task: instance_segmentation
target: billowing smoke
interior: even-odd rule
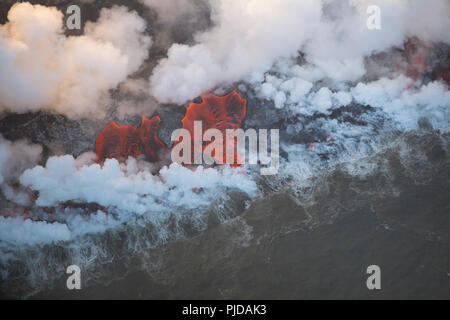
[[[212,29],[196,35],[196,45],[175,44],[169,49],[167,58],[161,60],[151,76],[151,92],[161,102],[183,103],[207,90],[238,81],[248,77],[258,77],[268,70],[280,58],[297,57],[300,49],[310,69],[305,71],[318,80],[328,79],[334,82],[356,81],[365,75],[366,70],[363,58],[386,50],[396,45],[400,47],[407,38],[415,36],[426,42],[450,42],[450,35],[447,31],[450,26],[450,5],[446,0],[427,2],[416,0],[405,1],[383,0],[370,1],[366,0],[341,1],[327,0],[219,0],[210,2],[213,8],[211,17],[215,25]],[[369,5],[379,5],[382,15],[381,30],[369,30],[366,26],[368,15],[366,10]],[[276,104],[281,105],[285,98],[278,95]]]
[[[256,185],[251,179],[232,169],[221,171],[199,167],[194,171],[177,164],[162,168],[157,175],[151,175],[151,167],[148,163],[131,158],[124,164],[120,164],[116,159],[107,159],[103,166],[93,163],[93,157],[86,153],[75,160],[72,156],[50,157],[45,167],[39,166],[24,172],[20,179],[21,183],[39,192],[39,196],[36,202],[37,206],[56,206],[59,202],[72,201],[83,203],[97,203],[105,207],[110,207],[118,209],[122,212],[142,214],[149,212],[157,212],[165,209],[178,207],[186,209],[193,209],[208,205],[210,197],[215,194],[220,194],[223,188],[235,188],[252,195],[256,194]]]
[[[355,102],[364,105],[369,105],[381,109],[398,121],[404,129],[416,129],[418,121],[425,116],[435,128],[439,128],[444,131],[448,130],[450,115],[450,92],[444,83],[437,81],[429,83],[415,90],[408,90],[408,86],[412,86],[414,82],[410,79],[406,79],[403,75],[393,79],[382,78],[366,84],[361,83],[350,90]]]
[[[55,8],[25,3],[17,3],[8,12],[8,22],[0,28],[0,111],[5,110],[19,113],[41,109],[53,110],[71,117],[91,115],[100,116],[109,97],[108,90],[116,88],[120,83],[126,81],[128,76],[137,70],[148,56],[151,40],[146,33],[146,22],[135,12],[129,12],[127,8],[115,6],[110,9],[102,9],[98,22],[86,24],[84,36],[64,36],[63,14]]]
[[[151,38],[145,35],[147,24],[135,11],[131,12],[125,7],[120,7],[116,6],[111,9],[105,9],[101,10],[99,20],[95,23],[88,23],[85,28],[85,33],[87,37],[91,37],[99,42],[108,42],[120,49],[122,54],[127,58],[127,73],[130,74],[137,71],[142,64],[148,57],[148,51],[151,45]]]
[[[28,194],[13,186],[19,182],[17,178],[21,175],[23,171],[36,165],[40,159],[42,150],[42,146],[30,144],[26,141],[11,142],[5,139],[0,134],[0,189],[2,194],[9,200],[18,204],[25,205],[29,204],[30,200]]]
[[[321,13],[321,6],[319,1],[279,1],[275,4],[269,1],[246,1],[233,0],[213,2],[214,7],[212,19],[215,25],[212,29],[197,36],[197,44],[193,46],[174,44],[169,50],[167,59],[163,59],[155,69],[151,79],[152,92],[159,101],[181,103],[197,96],[201,93],[218,85],[236,81],[255,71],[268,69],[277,57],[295,55],[301,43],[305,42],[314,28],[315,21],[319,20]],[[302,28],[304,32],[290,32]],[[294,10],[296,6],[303,10]]]
[[[450,115],[450,95],[447,84],[441,81],[435,81],[424,84],[400,74],[393,73],[388,77],[382,77],[373,81],[361,82],[354,85],[348,85],[342,84],[326,86],[317,86],[318,80],[322,79],[323,73],[316,68],[296,65],[294,60],[285,59],[279,61],[270,73],[257,77],[251,81],[253,87],[259,97],[273,102],[275,108],[285,109],[290,113],[295,115],[310,116],[315,113],[330,114],[337,108],[356,103],[378,108],[388,114],[404,128],[412,129],[417,127],[417,122],[421,117],[426,116],[436,128],[447,128]]]

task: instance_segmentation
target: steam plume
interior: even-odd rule
[[[85,35],[76,37],[66,37],[63,32],[63,14],[55,8],[25,3],[17,3],[8,12],[8,22],[0,28],[0,111],[7,110],[19,113],[41,109],[49,109],[73,117],[90,115],[101,116],[103,112],[102,108],[109,97],[108,90],[116,88],[119,83],[124,82],[131,73],[136,72],[147,57],[151,41],[150,37],[145,35],[146,23],[136,12],[129,12],[127,8],[118,6],[102,10],[99,19],[96,23],[88,23],[85,27]]]

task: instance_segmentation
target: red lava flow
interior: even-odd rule
[[[160,152],[163,150],[168,150],[167,146],[160,140],[157,133],[159,125],[161,121],[157,115],[150,120],[144,116],[140,127],[136,128],[132,126],[119,126],[113,122],[109,123],[102,131],[97,138],[95,151],[98,157],[98,162],[102,162],[106,159],[110,158],[114,158],[120,161],[124,161],[130,156],[135,158],[144,155],[147,160],[155,163],[161,159]],[[224,149],[227,143],[236,142],[231,140],[225,135],[226,129],[236,129],[241,128],[242,122],[246,115],[246,100],[240,97],[237,91],[234,91],[222,97],[209,93],[201,96],[203,101],[200,103],[192,103],[188,106],[185,116],[182,120],[182,128],[188,130],[191,135],[192,150],[194,150],[194,121],[202,121],[202,136],[206,130],[214,128],[219,130],[223,133]],[[237,165],[240,158],[236,150],[233,165]],[[202,150],[203,151],[210,142],[208,143],[203,143]],[[175,144],[180,142],[180,139],[176,139]]]

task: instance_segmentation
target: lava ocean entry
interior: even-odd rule
[[[95,150],[99,162],[103,162],[105,159],[114,158],[122,162],[131,156],[136,158],[143,155],[149,162],[157,162],[161,160],[161,153],[169,151],[169,148],[158,138],[158,128],[161,121],[158,115],[150,119],[144,116],[140,127],[136,128],[132,126],[119,126],[114,122],[109,123],[101,132],[96,139],[96,146]],[[188,106],[185,116],[182,120],[182,128],[188,130],[191,135],[191,140],[192,150],[194,150],[194,139],[199,137],[195,137],[194,132],[194,121],[202,121],[202,134],[209,129],[219,129],[224,135],[223,141],[225,149],[230,139],[226,137],[225,133],[227,129],[240,129],[246,114],[246,107],[247,101],[241,97],[237,91],[233,91],[222,97],[209,93],[201,96],[203,102],[199,103],[192,103]],[[238,152],[235,152],[233,165],[238,165],[240,158]],[[210,143],[203,143],[202,150],[204,150]],[[174,145],[180,142],[180,138],[177,138]],[[214,150],[210,156],[215,157]],[[192,154],[192,164],[194,156]],[[225,154],[223,163],[225,163]]]

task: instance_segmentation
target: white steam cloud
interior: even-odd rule
[[[120,164],[116,159],[107,159],[102,167],[92,162],[92,157],[84,155],[75,160],[72,156],[50,157],[45,167],[38,166],[24,172],[20,179],[21,183],[39,192],[39,197],[35,203],[39,206],[53,206],[59,203],[71,200],[82,203],[97,203],[105,207],[112,207],[124,212],[141,214],[151,211],[159,212],[165,208],[180,207],[187,209],[197,208],[207,205],[212,194],[220,192],[221,188],[237,188],[249,194],[256,194],[256,185],[251,179],[244,176],[235,169],[228,169],[221,171],[199,167],[194,171],[177,164],[162,168],[158,175],[152,175],[148,163],[142,162],[129,158],[126,164]],[[205,189],[200,193],[199,188]]]
[[[217,0],[212,2],[212,19],[215,25],[212,29],[197,35],[195,45],[173,44],[169,50],[167,58],[161,60],[151,76],[151,92],[161,102],[183,103],[208,90],[266,72],[279,58],[297,57],[299,49],[305,54],[305,59],[320,79],[329,79],[335,82],[359,80],[365,73],[364,57],[390,48],[395,45],[400,45],[409,37],[416,36],[427,42],[450,42],[450,3],[445,0],[427,1],[415,0],[352,0],[347,2],[339,0]],[[366,23],[368,16],[366,10],[369,5],[377,5],[381,8],[382,18],[382,29],[374,31],[368,29]],[[278,106],[283,103],[284,97],[280,95],[276,97]]]
[[[311,115],[315,113],[330,114],[334,109],[354,103],[371,106],[380,110],[387,114],[404,129],[412,129],[417,128],[417,121],[422,117],[427,117],[434,127],[447,131],[450,117],[450,92],[447,85],[440,81],[434,81],[424,85],[417,81],[400,74],[390,74],[390,77],[382,77],[374,81],[357,83],[356,85],[339,85],[330,87],[317,85],[318,80],[322,79],[323,73],[317,68],[296,65],[295,59],[280,59],[270,73],[249,80],[259,98],[273,101],[274,106],[279,109],[286,109],[294,115]]]
[[[12,186],[17,181],[17,177],[26,169],[33,167],[40,159],[42,150],[42,146],[30,144],[26,141],[11,142],[5,139],[0,134],[0,192],[9,200],[22,205],[28,204],[30,200],[27,194]]]
[[[73,117],[92,115],[101,116],[103,103],[109,99],[108,90],[116,88],[120,83],[126,81],[128,76],[137,70],[148,56],[151,40],[149,36],[145,35],[146,23],[136,12],[129,12],[127,8],[116,6],[110,9],[103,9],[97,23],[87,23],[85,35],[66,37],[63,32],[63,14],[55,8],[25,3],[17,3],[8,12],[8,22],[0,27],[0,111],[7,110],[18,113],[42,109],[49,109]]]

